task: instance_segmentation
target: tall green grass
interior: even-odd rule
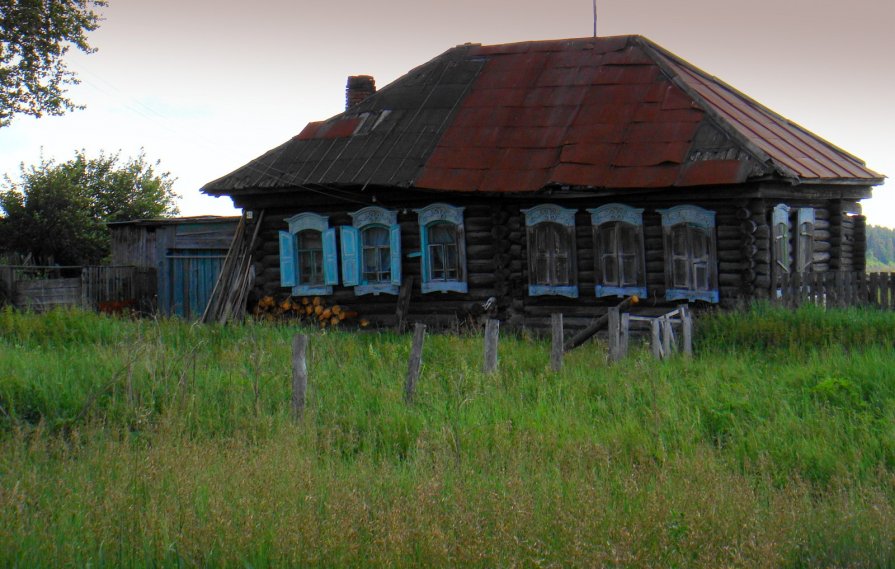
[[[697,358],[655,362],[639,347],[622,364],[607,364],[605,346],[595,342],[567,355],[564,371],[551,373],[546,342],[509,336],[501,339],[499,373],[482,375],[480,336],[429,335],[415,405],[403,404],[403,379],[410,338],[389,333],[311,332],[309,405],[302,421],[294,424],[289,412],[290,338],[298,330],[287,325],[193,326],[177,321],[132,321],[74,312],[34,315],[0,312],[0,561],[5,566],[409,565],[536,566],[891,566],[895,561],[895,443],[894,314],[866,311],[785,311],[760,306],[748,313],[714,315],[697,323]]]

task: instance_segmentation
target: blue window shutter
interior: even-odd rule
[[[294,236],[290,233],[285,231],[279,231],[280,267],[280,279],[282,287],[292,287],[296,285],[295,244]]]
[[[428,245],[428,226],[422,226],[420,229],[421,253],[421,274],[423,283],[427,283],[431,280],[430,269],[430,265]]]
[[[328,228],[323,233],[323,255],[324,265],[323,269],[324,275],[324,285],[337,285],[339,281],[338,272],[338,256],[336,244],[336,232],[335,228]]]
[[[359,251],[360,233],[356,228],[351,226],[340,226],[342,262],[342,277],[344,286],[358,286],[360,279]]]
[[[390,225],[390,255],[391,265],[390,269],[391,275],[391,284],[400,286],[401,282],[401,241],[400,224]]]

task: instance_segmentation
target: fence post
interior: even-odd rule
[[[653,356],[657,359],[663,359],[663,351],[662,347],[660,323],[658,318],[655,318],[650,321],[651,331],[651,349]]]
[[[552,371],[558,372],[562,369],[563,361],[563,346],[564,340],[563,317],[562,313],[553,313],[551,316],[551,338],[552,338],[550,362]]]
[[[620,313],[618,307],[610,307],[608,310],[608,333],[609,355],[609,360],[613,362],[620,360]]]
[[[625,313],[621,315],[620,351],[620,357],[625,358],[628,354],[630,335],[630,313]]]
[[[693,350],[692,347],[692,321],[691,314],[687,306],[682,305],[680,308],[681,312],[682,330],[682,349],[684,356],[688,358],[692,357]]]
[[[296,334],[293,339],[293,347],[292,364],[293,370],[292,393],[292,408],[293,418],[297,420],[301,419],[305,407],[308,377],[307,360],[308,336],[303,334]]]
[[[421,323],[415,323],[414,328],[411,351],[408,364],[408,369],[405,384],[405,403],[411,404],[414,399],[416,384],[420,374],[422,359],[422,352],[426,329],[426,325]]]
[[[670,316],[666,315],[661,318],[663,342],[663,351],[666,357],[670,356],[676,348],[676,345],[671,320]]]
[[[496,372],[498,368],[498,350],[499,328],[499,321],[495,319],[490,319],[486,322],[484,341],[484,362],[483,371],[487,374]]]

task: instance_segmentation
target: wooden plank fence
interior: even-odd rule
[[[895,309],[895,273],[831,272],[813,273],[778,275],[771,296],[772,302],[794,307],[806,304],[813,304],[829,308],[855,306],[870,306],[891,310]]]
[[[155,269],[129,266],[1,266],[0,271],[0,290],[5,300],[17,308],[36,311],[43,311],[58,307],[79,307],[107,312],[120,312],[126,310],[153,311],[157,285]]]

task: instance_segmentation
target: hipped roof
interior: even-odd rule
[[[201,191],[215,195],[292,188],[385,186],[461,192],[526,193],[559,186],[583,189],[627,189],[736,184],[757,179],[781,179],[793,183],[823,183],[878,184],[884,178],[855,157],[775,113],[726,84],[638,35],[518,43],[487,46],[469,44],[453,48],[400,78],[356,106],[325,121],[310,123],[295,137],[231,173],[206,185]]]

